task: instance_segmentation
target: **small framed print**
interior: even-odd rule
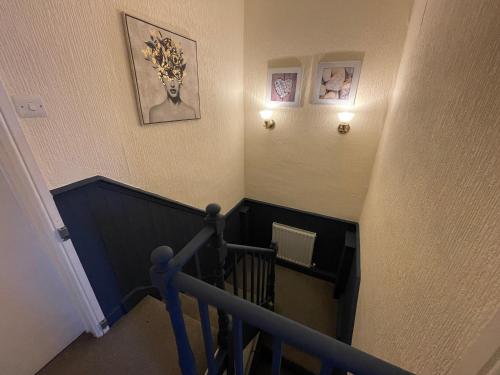
[[[318,104],[345,105],[350,105],[354,104],[360,75],[361,61],[340,61],[338,62],[323,62],[318,64],[313,93],[312,102]]]
[[[267,92],[266,101],[268,106],[273,107],[292,107],[300,105],[300,98],[302,78],[302,68],[298,67],[292,68],[273,68],[268,70],[267,87]]]

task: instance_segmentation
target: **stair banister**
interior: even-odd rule
[[[197,369],[187,334],[179,297],[179,289],[198,299],[204,341],[209,375],[216,375],[225,369],[229,375],[242,373],[242,324],[245,323],[271,334],[274,340],[273,367],[273,374],[278,374],[281,360],[281,345],[287,343],[322,360],[321,374],[328,375],[335,368],[349,371],[357,375],[406,375],[410,373],[389,363],[354,348],[339,341],[241,298],[224,291],[224,265],[227,255],[228,246],[223,239],[224,218],[220,213],[220,206],[211,203],[207,208],[207,215],[204,228],[175,256],[171,248],[164,246],[157,247],[151,255],[151,279],[158,288],[166,303],[176,340],[180,367],[183,375],[197,375]],[[215,286],[181,272],[183,266],[208,242],[216,250],[217,262]],[[210,324],[208,317],[208,304],[217,307],[219,325],[218,338],[219,352],[227,356],[214,358]],[[273,244],[271,250],[230,244],[229,247],[236,251],[242,251],[262,257],[270,251],[274,255],[270,270],[264,266],[265,277],[270,277],[274,272],[274,260],[278,248]],[[228,314],[230,314],[234,324],[233,328]],[[267,292],[258,290],[256,294]],[[269,282],[274,282],[273,276]]]
[[[200,300],[198,300],[198,304],[204,342],[205,348],[205,352],[208,370],[208,375],[217,375],[217,366],[213,357],[214,350],[211,331],[208,305]]]
[[[191,259],[202,246],[206,244],[209,239],[213,236],[215,232],[214,228],[208,226],[204,226],[202,230],[195,235],[183,248],[177,255],[173,257],[168,266],[168,271],[169,276],[170,276],[181,270],[184,265],[191,260]]]
[[[221,208],[218,204],[212,203],[206,207],[207,216],[205,218],[205,225],[215,230],[211,240],[211,246],[216,250],[217,262],[215,273],[215,284],[220,290],[225,290],[225,268],[224,268],[227,256],[227,247],[223,237],[223,234],[225,226],[225,219],[220,213]],[[217,308],[218,320],[218,325],[217,342],[219,347],[222,352],[227,353],[228,358],[226,360],[227,362],[232,361],[232,352],[229,347],[230,323],[229,317],[224,310]],[[228,375],[232,374],[231,368],[228,368]]]
[[[179,291],[173,284],[171,280],[178,271],[178,264],[174,264],[174,252],[169,246],[162,246],[155,249],[151,255],[151,259],[153,266],[150,271],[151,278],[154,285],[158,287],[168,310],[177,345],[179,364],[183,375],[197,375],[196,365],[193,353],[189,342],[179,297]]]
[[[411,373],[385,361],[375,357],[301,324],[226,292],[181,272],[175,275],[171,281],[173,285],[207,304],[220,308],[244,322],[271,334],[284,342],[321,359],[327,368],[337,368],[351,372],[357,375],[410,375]]]
[[[179,290],[171,283],[171,279],[182,270],[183,266],[190,261],[207,242],[216,250],[217,259],[216,278],[215,282],[217,287],[224,290],[224,265],[227,254],[227,249],[223,237],[223,232],[225,224],[224,218],[220,213],[220,206],[216,204],[209,204],[206,210],[207,214],[204,227],[175,256],[173,250],[167,246],[161,246],[155,249],[151,255],[152,266],[150,272],[152,283],[158,288],[167,307],[170,317],[177,345],[179,363],[183,375],[196,375],[197,371],[193,353],[190,346],[185,326],[179,295]],[[230,332],[230,320],[226,312],[217,308],[219,325],[218,336],[218,345],[221,351],[231,352],[228,348],[228,339]],[[207,353],[208,368],[214,370],[215,362],[211,349],[211,337],[206,336],[206,332],[210,332],[210,326],[204,328],[204,342]],[[204,310],[202,305],[200,309]]]

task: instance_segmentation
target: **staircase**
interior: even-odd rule
[[[274,313],[275,260],[278,249],[274,244],[269,249],[225,243],[223,236],[224,219],[217,204],[209,204],[206,210],[205,226],[185,247],[174,256],[173,250],[165,245],[157,248],[151,253],[151,277],[153,284],[158,288],[167,307],[177,346],[179,366],[183,375],[194,375],[207,371],[208,375],[262,373],[280,374],[282,369],[282,354],[284,345],[289,345],[316,358],[320,362],[320,375],[350,372],[357,375],[393,375],[411,374],[406,371],[287,318]],[[186,322],[192,318],[196,303],[203,336],[204,352],[204,361],[200,361],[200,348],[191,342]],[[244,360],[244,348],[258,334],[269,345],[260,347],[261,355],[257,356],[250,371]],[[202,277],[198,260],[198,251],[211,251],[218,261],[213,277]],[[197,278],[183,273],[182,269],[193,257],[197,265]],[[287,365],[284,373],[302,373],[300,368],[292,370]],[[217,333],[214,341],[215,314],[211,307],[217,310]],[[267,369],[263,362],[266,357],[266,353],[270,363]],[[229,286],[225,279],[229,274],[230,278]],[[189,295],[194,299],[187,299],[182,293]]]

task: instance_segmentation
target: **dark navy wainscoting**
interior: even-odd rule
[[[125,185],[103,177],[94,177],[52,191],[57,206],[64,222],[68,228],[74,245],[106,318],[111,325],[138,302],[146,293],[155,293],[154,289],[149,288],[151,284],[149,273],[151,251],[159,245],[168,245],[177,253],[202,227],[205,213],[201,210]],[[200,252],[200,262],[202,266],[202,275],[210,275],[215,263],[215,258],[207,248]],[[236,243],[239,239],[239,221],[237,213],[228,216],[227,238]],[[195,266],[193,261],[184,268],[187,273],[194,274]]]
[[[272,223],[275,222],[317,233],[313,253],[312,261],[316,267],[311,271],[319,276],[323,275],[334,279],[337,271],[345,239],[345,234],[347,231],[356,232],[356,223],[321,215],[250,199],[245,199],[243,205],[248,207],[249,233],[249,239],[250,245],[257,246],[267,246],[270,242],[272,238]]]
[[[344,247],[341,256],[341,261],[335,286],[335,291],[334,295],[338,302],[337,309],[337,322],[336,333],[338,339],[348,344],[351,344],[354,327],[358,296],[361,279],[360,259],[359,250],[359,229],[354,232],[347,232]]]
[[[75,248],[106,318],[110,326],[146,295],[158,293],[151,286],[149,274],[151,251],[159,245],[168,245],[177,253],[202,227],[205,214],[202,210],[102,177],[96,176],[52,191],[53,197],[65,224],[68,228]],[[337,328],[338,338],[347,343],[351,342],[360,279],[358,227],[356,223],[249,199],[243,199],[225,215],[226,223],[224,238],[228,242],[264,247],[269,247],[272,235],[272,222],[276,222],[318,233],[313,254],[314,269],[300,270],[324,278],[335,280],[338,273],[341,287],[336,289],[335,296],[339,302]],[[208,279],[213,275],[216,258],[210,248],[206,248],[199,252],[203,278]],[[185,272],[195,275],[195,265],[192,260],[185,268]]]

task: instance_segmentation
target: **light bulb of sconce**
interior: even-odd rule
[[[355,114],[351,112],[342,112],[338,113],[338,119],[343,123],[349,123],[353,118]]]
[[[262,110],[259,112],[262,119],[265,120],[270,120],[272,116],[273,112],[272,110]]]

